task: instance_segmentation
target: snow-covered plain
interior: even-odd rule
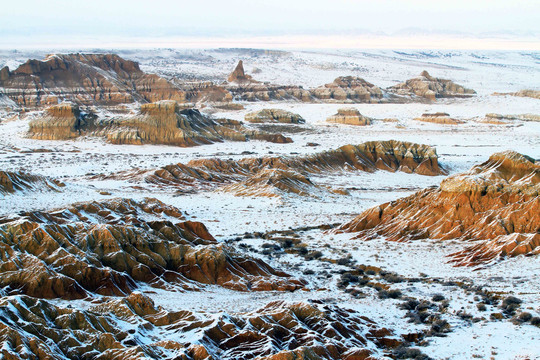
[[[215,112],[213,116],[242,120],[247,112],[267,107],[284,109],[303,115],[306,125],[277,126],[295,141],[291,144],[275,144],[257,141],[221,143],[190,148],[150,145],[138,146],[105,144],[102,139],[84,138],[73,141],[40,141],[25,138],[29,115],[21,119],[4,116],[0,122],[0,169],[29,172],[57,178],[67,184],[62,192],[24,192],[12,195],[0,195],[0,216],[27,210],[60,207],[76,201],[99,200],[114,197],[155,197],[186,212],[189,218],[204,222],[218,240],[245,245],[248,253],[262,258],[276,267],[308,280],[310,290],[284,294],[274,292],[242,293],[209,286],[204,292],[182,293],[142,289],[159,304],[170,310],[188,309],[209,314],[252,311],[272,300],[291,300],[320,299],[356,309],[383,325],[404,334],[418,328],[403,318],[405,311],[396,308],[396,299],[379,300],[374,290],[363,298],[354,298],[335,286],[341,266],[318,260],[310,261],[292,254],[275,257],[264,255],[262,246],[266,241],[256,237],[232,241],[243,234],[345,222],[371,206],[409,195],[420,189],[438,185],[443,178],[381,171],[373,173],[349,172],[315,175],[310,178],[317,184],[349,189],[350,194],[319,197],[284,196],[279,198],[237,197],[215,190],[180,195],[173,190],[119,180],[90,180],[95,175],[137,169],[149,169],[205,157],[242,158],[248,150],[253,156],[306,154],[372,140],[396,139],[432,145],[437,148],[440,162],[452,175],[486,160],[492,153],[509,149],[540,159],[540,123],[515,120],[507,125],[492,125],[476,121],[487,113],[516,114],[540,114],[540,100],[507,96],[491,96],[492,92],[509,92],[540,85],[540,54],[527,52],[353,51],[317,51],[267,52],[255,50],[182,50],[162,49],[153,51],[119,51],[120,56],[141,62],[141,69],[171,78],[221,81],[241,58],[248,73],[257,68],[255,78],[262,81],[316,87],[343,75],[357,75],[384,88],[428,70],[434,76],[447,78],[478,91],[478,96],[468,99],[444,100],[431,104],[353,104],[362,114],[376,119],[395,118],[397,122],[375,121],[372,126],[360,127],[324,123],[342,104],[245,103],[245,110]],[[514,295],[524,300],[522,308],[536,316],[540,315],[540,262],[538,258],[519,257],[502,261],[480,269],[456,268],[447,263],[447,255],[461,248],[462,244],[451,242],[390,243],[381,239],[367,242],[352,240],[352,236],[315,229],[298,233],[310,250],[319,250],[327,257],[336,259],[350,254],[357,263],[377,266],[404,276],[467,282],[504,295]],[[406,283],[394,285],[408,296],[427,300],[439,292],[451,301],[446,317],[454,329],[445,337],[435,337],[421,351],[437,359],[491,358],[495,359],[540,358],[540,330],[532,325],[515,325],[508,321],[489,321],[489,312],[481,313],[476,310],[474,295],[459,287],[426,282]],[[423,113],[442,111],[465,121],[463,125],[440,125],[419,122],[413,119]],[[42,57],[46,52],[35,51],[30,53],[0,52],[0,68],[6,63],[12,68],[29,57]],[[488,318],[477,322],[464,322],[454,313],[464,309],[478,317]],[[331,279],[319,277],[323,269],[331,274]]]

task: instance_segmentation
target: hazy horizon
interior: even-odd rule
[[[22,2],[8,2],[0,16],[0,48],[93,47],[101,45],[116,47],[151,47],[156,46],[179,47],[259,47],[282,48],[336,47],[480,49],[516,49],[540,50],[540,24],[537,20],[540,9],[540,2],[533,0],[519,0],[512,2],[497,0],[438,2],[422,0],[392,0],[370,1],[338,0],[331,2],[315,2],[304,0],[291,1],[277,0],[266,3],[242,0],[219,1],[213,0],[202,0],[196,3],[187,3],[168,0],[155,0],[151,6],[146,2],[119,0],[114,2],[101,0],[89,2],[51,0],[44,4],[36,0]]]

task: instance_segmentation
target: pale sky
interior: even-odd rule
[[[0,10],[0,45],[17,47],[43,42],[61,43],[68,40],[83,43],[90,40],[98,44],[116,39],[142,38],[151,39],[185,38],[189,37],[229,39],[268,36],[361,36],[366,34],[372,36],[397,36],[440,35],[494,37],[512,36],[540,41],[540,0],[367,0],[339,0],[327,1],[305,0],[195,0],[185,1],[163,0],[70,0],[31,0],[19,1],[9,0]]]

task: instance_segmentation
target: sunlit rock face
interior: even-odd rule
[[[164,100],[153,103],[142,104],[137,114],[127,114],[102,121],[94,114],[83,113],[76,104],[65,103],[47,108],[43,115],[36,118],[30,122],[28,136],[35,139],[48,140],[64,140],[71,139],[84,135],[104,137],[109,143],[138,145],[147,144],[161,144],[185,147],[208,144],[226,141],[246,141],[250,139],[289,144],[292,140],[279,134],[272,134],[261,131],[246,128],[242,123],[230,120],[215,120],[202,114],[196,109],[182,109],[176,101],[170,100]]]
[[[138,63],[123,59],[115,54],[56,54],[47,56],[44,60],[29,60],[11,72],[8,68],[3,68],[0,72],[0,91],[10,98],[22,107],[33,108],[57,104],[63,101],[68,100],[81,105],[115,105],[137,101],[142,102],[154,102],[160,100],[168,100],[185,101],[185,94],[169,82],[155,74],[147,74],[140,70]]]
[[[529,157],[512,151],[494,154],[485,162],[464,173],[454,175],[442,181],[440,187],[423,190],[411,196],[367,210],[352,221],[341,226],[340,231],[357,233],[356,237],[360,239],[370,239],[381,236],[393,241],[402,241],[422,239],[432,239],[445,240],[456,239],[473,243],[460,252],[451,255],[451,260],[457,265],[476,265],[488,262],[501,257],[523,255],[536,255],[540,253],[540,165]]]
[[[388,91],[395,93],[399,95],[404,95],[408,96],[413,95],[431,100],[435,100],[438,98],[469,97],[477,94],[474,90],[466,88],[453,82],[452,80],[438,78],[431,76],[427,71],[423,71],[419,76],[408,80],[404,82],[388,88]]]
[[[121,295],[128,294],[142,283],[159,288],[197,289],[202,284],[214,284],[241,291],[274,290],[294,290],[303,286],[301,282],[273,269],[262,261],[237,255],[233,250],[217,242],[202,223],[186,221],[182,212],[155,199],[146,198],[142,202],[120,198],[101,202],[78,203],[66,208],[52,211],[36,211],[0,218],[0,286],[9,294],[22,294],[43,298],[63,298],[68,299],[83,298],[92,293],[107,295]]]

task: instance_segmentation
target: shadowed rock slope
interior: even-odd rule
[[[463,251],[450,255],[453,262],[457,265],[476,265],[489,262],[500,257],[523,255],[536,255],[540,253],[540,165],[531,158],[512,151],[494,154],[485,162],[464,173],[454,175],[442,181],[440,187],[427,189],[405,198],[378,206],[366,211],[349,223],[342,225],[339,231],[358,233],[356,237],[360,239],[371,239],[382,235],[392,241],[402,241],[424,239],[475,241],[472,245],[467,245]]]
[[[242,291],[253,290],[294,290],[302,286],[301,282],[273,269],[262,261],[238,256],[229,248],[216,242],[202,223],[187,221],[179,210],[154,199],[147,198],[140,202],[124,199],[117,199],[101,202],[78,203],[64,209],[23,213],[16,216],[0,218],[0,286],[9,294],[23,294],[43,298],[61,297],[66,299],[85,298],[90,292],[105,295],[120,295],[129,293],[141,283],[160,288],[194,289],[203,284],[215,284]]]
[[[388,88],[388,91],[401,95],[409,96],[414,95],[431,100],[436,100],[437,98],[470,97],[477,93],[473,90],[469,89],[457,84],[450,80],[432,77],[427,71],[423,71],[418,77],[410,79],[404,82]]]
[[[253,312],[234,315],[225,314],[213,316],[195,314],[189,311],[169,312],[155,305],[150,298],[140,293],[133,293],[126,297],[118,299],[102,298],[84,311],[25,296],[4,297],[0,301],[0,355],[7,359],[151,359],[201,360],[207,359],[240,360],[258,359],[265,360],[299,359],[314,360],[334,360],[378,358],[402,343],[390,330],[379,326],[368,318],[353,310],[315,303],[295,303],[273,302]]]
[[[66,103],[57,105],[47,108],[45,115],[31,121],[29,127],[29,137],[37,139],[60,140],[71,139],[83,135],[103,136],[112,144],[160,144],[180,146],[184,147],[215,143],[227,140],[236,141],[246,141],[250,139],[255,139],[281,143],[290,143],[292,139],[276,134],[271,134],[246,128],[241,123],[232,121],[224,121],[219,122],[203,115],[197,109],[181,109],[177,102],[172,100],[166,100],[141,105],[139,113],[135,115],[129,115],[101,121],[95,115],[82,113],[78,105]]]
[[[63,186],[65,186],[62,182],[39,175],[35,175],[23,172],[18,172],[0,171],[0,195],[5,195],[27,190],[47,190],[60,191]]]
[[[0,84],[0,91],[21,106],[31,108],[56,104],[65,100],[69,100],[82,105],[114,105],[136,101],[143,102],[154,102],[160,100],[169,100],[185,101],[185,94],[166,80],[154,74],[147,74],[140,70],[138,63],[123,59],[115,54],[58,54],[49,56],[42,61],[38,60],[29,60],[11,72],[7,67],[1,69]]]

